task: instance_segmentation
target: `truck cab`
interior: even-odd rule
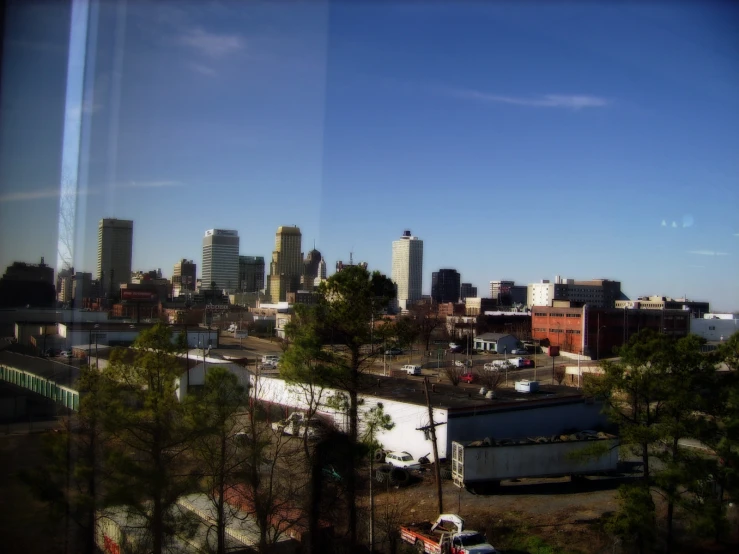
[[[428,523],[422,524],[410,524],[406,526],[401,526],[401,539],[414,545],[418,553],[439,554],[494,554],[498,552],[487,540],[483,534],[472,530],[465,530],[462,518],[455,514],[441,514],[433,524]]]

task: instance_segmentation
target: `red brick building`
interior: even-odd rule
[[[594,359],[615,355],[615,349],[623,345],[629,337],[643,329],[648,328],[679,338],[688,335],[690,328],[690,312],[682,310],[657,310],[593,308],[586,305],[582,307],[557,307],[535,306],[532,311],[532,339],[541,341],[542,345],[559,346],[562,351],[586,355]]]
[[[459,315],[465,315],[466,308],[464,303],[455,303],[450,302],[446,303],[438,303],[438,316],[443,317]]]

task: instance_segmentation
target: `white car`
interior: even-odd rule
[[[527,349],[525,348],[519,348],[511,351],[511,354],[518,355],[524,355],[528,353]]]
[[[61,351],[59,354],[60,357],[72,358],[73,356],[73,352],[70,350],[64,350],[66,351]]]
[[[456,360],[455,362],[455,366],[460,367],[470,367],[473,365],[472,364],[471,360],[463,360],[465,361],[460,360]]]
[[[408,469],[420,469],[421,466],[419,462],[415,461],[409,453],[404,451],[395,451],[386,453],[385,458],[385,462],[393,466]]]

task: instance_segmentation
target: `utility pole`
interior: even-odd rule
[[[436,434],[435,429],[436,424],[434,423],[433,416],[433,411],[431,403],[428,385],[428,377],[424,377],[424,385],[428,411],[429,415],[429,426],[433,447],[436,483],[437,487],[438,505],[438,514],[444,514],[441,478],[439,460]]]

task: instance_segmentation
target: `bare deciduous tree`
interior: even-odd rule
[[[470,371],[466,365],[459,365],[455,362],[451,362],[446,365],[443,369],[444,374],[453,386],[457,386],[461,380],[462,375]]]
[[[564,380],[566,373],[566,371],[565,366],[559,365],[561,366],[556,366],[554,372],[554,377],[558,384],[561,385]]]
[[[499,371],[488,370],[484,370],[480,375],[480,381],[488,390],[496,391],[500,385],[504,378],[504,374]]]

